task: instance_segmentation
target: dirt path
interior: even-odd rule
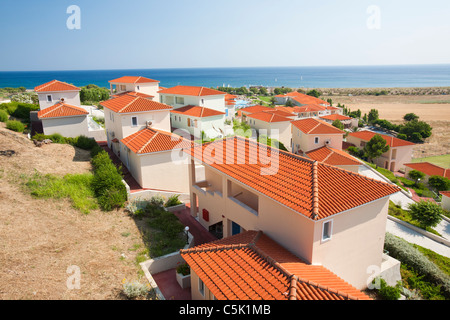
[[[24,136],[5,130],[3,123],[0,127],[0,150],[13,150],[17,153],[9,158],[0,155],[0,299],[121,299],[122,279],[134,280],[139,278],[139,269],[135,262],[137,248],[144,248],[141,235],[134,221],[122,210],[109,213],[98,211],[85,215],[73,209],[67,200],[48,200],[34,199],[21,184],[21,174],[31,174],[36,170],[40,172],[62,175],[69,173],[81,173],[90,171],[89,154],[68,145],[47,145],[39,149]],[[68,290],[67,279],[75,273],[66,273],[69,266],[78,266],[81,273],[80,289]]]

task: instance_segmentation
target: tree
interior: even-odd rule
[[[407,122],[400,128],[399,133],[406,135],[408,141],[419,142],[423,141],[423,139],[425,139],[431,136],[432,132],[432,127],[428,124],[425,122],[416,120],[412,120]]]
[[[275,97],[271,97],[270,100],[270,105],[275,106],[276,101]]]
[[[321,96],[321,92],[320,92],[315,89],[309,91],[308,90],[307,95],[312,96],[318,98]]]
[[[370,160],[372,160],[376,159],[382,155],[384,153],[390,150],[390,147],[382,136],[377,134],[368,142],[364,148],[364,153],[366,157]],[[377,169],[377,164],[376,167]]]
[[[420,119],[418,118],[420,117],[413,113],[409,113],[405,115],[404,118],[405,121],[412,121]]]
[[[435,175],[436,176],[431,176],[428,180],[428,184],[437,191],[439,192],[442,191],[446,191],[450,189],[450,179],[441,176]]]
[[[372,123],[379,119],[379,113],[377,109],[371,109],[368,115],[368,119],[367,119],[369,123]]]
[[[425,174],[420,171],[416,170],[413,170],[408,173],[409,178],[413,179],[415,182],[416,187],[417,185],[419,180],[424,178],[425,176]]]
[[[330,98],[328,99],[327,100],[327,101],[330,105],[331,107],[333,103],[333,100]]]
[[[342,122],[338,120],[334,120],[332,124],[335,127],[341,130],[345,129],[344,128],[344,124]]]
[[[412,218],[418,222],[422,228],[435,227],[442,219],[443,209],[437,204],[433,202],[429,201],[425,201],[421,201],[416,203],[411,203],[408,207]]]
[[[268,95],[268,91],[265,87],[261,87],[259,90],[259,94],[264,96]]]

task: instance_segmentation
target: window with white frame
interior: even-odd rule
[[[203,289],[205,289],[203,281],[199,278],[198,281],[198,286],[200,294],[203,296],[205,295],[205,290]]]
[[[47,102],[52,102],[52,95],[47,95]]]
[[[319,144],[319,140],[320,141],[319,137],[315,137],[314,139],[314,143],[317,144]]]
[[[141,90],[140,89],[140,86],[138,86],[140,85],[136,86],[137,91]]]
[[[138,120],[136,116],[135,116],[131,118],[132,122],[131,120],[132,124],[132,127],[136,127],[138,124]]]
[[[175,99],[175,103],[178,104],[184,104],[184,98],[182,97],[176,97]]]
[[[327,241],[331,239],[332,233],[332,220],[328,220],[330,221],[326,221],[323,223],[322,232],[322,241]]]

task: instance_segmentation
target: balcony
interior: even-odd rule
[[[246,197],[243,192],[241,192],[233,196],[229,196],[228,199],[242,208],[256,216],[258,216],[258,200],[256,195],[255,194],[256,199],[250,199],[248,196]]]
[[[204,180],[205,181],[200,181],[194,184],[193,187],[202,194],[205,195],[209,194],[211,196],[218,196],[221,198],[223,197],[222,193],[219,189],[215,187],[210,183],[208,181]]]

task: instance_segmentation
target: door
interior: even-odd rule
[[[241,233],[241,229],[240,225],[239,225],[236,223],[232,221],[232,235],[236,235],[240,233]]]

